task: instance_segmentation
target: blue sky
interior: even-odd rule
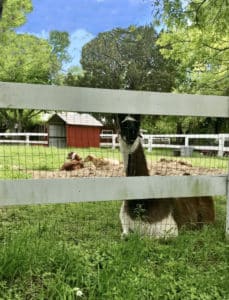
[[[32,0],[33,6],[34,7],[33,12],[28,15],[28,19],[26,24],[19,28],[18,32],[25,32],[35,34],[42,37],[47,37],[49,31],[54,30],[65,31],[69,32],[71,43],[69,50],[69,52],[72,57],[72,62],[64,67],[66,68],[72,65],[79,65],[82,46],[95,37],[98,33],[110,30],[116,27],[121,27],[125,28],[131,25],[141,25],[150,24],[151,20],[151,9],[150,0]]]

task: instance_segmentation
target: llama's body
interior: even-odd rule
[[[75,152],[70,152],[69,154],[68,152],[67,159],[73,160],[80,161],[83,159]]]
[[[127,235],[131,231],[136,231],[141,234],[157,237],[169,237],[178,235],[178,231],[182,226],[186,225],[194,227],[198,227],[204,224],[214,222],[214,206],[212,197],[192,197],[188,198],[149,199],[131,200],[124,200],[120,212],[120,218],[123,231],[123,235]],[[120,136],[120,146],[123,157],[126,176],[149,176],[146,159],[139,135],[140,119],[136,121],[133,117],[125,117],[121,115],[119,118]],[[131,129],[127,129],[129,125]]]
[[[103,158],[99,157],[99,158],[92,155],[88,155],[84,160],[84,162],[92,162],[96,168],[100,168],[112,165],[119,165],[119,161],[114,159]]]
[[[178,235],[178,227],[174,219],[174,218],[170,212],[158,221],[154,221],[150,222],[140,205],[145,205],[146,200],[143,200],[141,204],[137,201],[139,203],[132,203],[132,209],[129,200],[125,200],[122,204],[120,211],[120,218],[122,226],[122,236],[127,236],[131,232],[136,232],[142,235],[152,236],[157,238],[164,237],[173,237]],[[148,200],[148,201],[152,202],[152,200]],[[139,209],[140,213],[137,212]],[[153,208],[156,210],[156,207]]]
[[[65,162],[60,169],[62,171],[71,171],[83,168],[84,166],[84,165],[82,161],[72,160],[73,161]]]
[[[62,171],[72,171],[83,168],[84,166],[84,164],[82,159],[78,154],[74,152],[69,152],[71,153],[68,153],[67,159],[70,159],[70,161],[64,163],[60,169]]]

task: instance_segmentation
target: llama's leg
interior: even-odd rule
[[[170,238],[178,236],[178,227],[172,215],[170,213],[168,216],[160,221],[156,222],[151,224],[145,225],[145,230],[144,234],[155,238]]]
[[[130,218],[125,211],[125,201],[123,201],[120,211],[120,214],[119,215],[122,227],[122,235],[120,235],[124,238],[129,234],[130,230]]]
[[[198,210],[199,215],[199,219],[200,225],[209,224],[214,223],[215,219],[215,213],[214,202],[212,197],[200,197],[199,200],[199,208],[198,206],[199,212]]]

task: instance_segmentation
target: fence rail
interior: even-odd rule
[[[39,179],[35,180],[31,179],[11,180],[0,180],[0,206],[13,205],[19,205],[57,203],[84,202],[104,201],[130,199],[142,199],[157,198],[160,194],[160,198],[179,197],[208,196],[213,196],[226,195],[226,186],[227,178],[224,176],[150,176],[146,177],[143,176],[139,177],[88,178],[48,179]]]
[[[221,157],[229,153],[229,147],[225,146],[226,141],[229,141],[229,134],[166,134],[162,135],[156,134],[154,135],[144,134],[142,135],[143,143],[143,147],[148,149],[149,152],[151,152],[153,148],[176,149],[180,149],[183,147],[190,147],[194,150],[207,151],[216,151],[218,156]],[[24,133],[0,133],[0,144],[11,144],[42,145],[48,145],[48,133],[33,133],[28,132]],[[111,141],[101,142],[99,147],[110,147],[113,149],[119,147],[118,136],[117,134],[100,134],[101,140],[106,139]],[[213,139],[218,145],[213,146],[207,145],[193,145],[189,143],[191,139],[195,140],[202,139]],[[172,143],[172,139],[176,139],[179,138],[184,138],[184,144],[180,145],[174,144]],[[39,137],[43,139],[41,140],[35,139],[31,140],[31,137]],[[17,137],[24,138],[22,139],[17,139]],[[15,139],[12,138],[15,137]]]
[[[48,145],[48,133],[33,133],[28,132],[24,133],[0,133],[0,144],[24,144],[29,145],[33,144],[38,145]],[[42,140],[31,140],[31,137],[42,137]],[[22,139],[17,139],[19,137]]]
[[[219,157],[229,154],[229,147],[226,147],[226,141],[229,141],[229,134],[162,134],[164,135],[156,134],[153,135],[149,134],[142,134],[143,143],[143,147],[148,149],[149,152],[151,152],[153,148],[176,149],[180,150],[184,147],[189,147],[194,150],[207,151],[212,152],[210,151],[215,151]],[[119,147],[118,136],[117,134],[100,134],[101,140],[105,139],[111,141],[101,142],[100,145],[102,147],[110,147],[113,149]],[[190,142],[190,140],[197,140],[200,139],[213,140],[216,145],[199,145],[201,144],[196,145]],[[185,142],[182,144],[173,144],[171,139],[176,139],[181,137]]]
[[[220,117],[229,118],[229,97],[223,96],[201,95],[177,94],[140,91],[120,90],[58,86],[32,84],[12,83],[0,82],[0,108],[12,108],[47,110],[56,111],[54,110],[65,111],[90,112],[119,113],[146,114],[147,115],[162,115]]]

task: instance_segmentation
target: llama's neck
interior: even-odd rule
[[[138,137],[132,145],[127,145],[121,138],[120,143],[121,151],[123,155],[124,164],[126,176],[149,176],[149,172],[147,168],[147,164],[143,148],[141,144],[141,141],[139,137]]]

